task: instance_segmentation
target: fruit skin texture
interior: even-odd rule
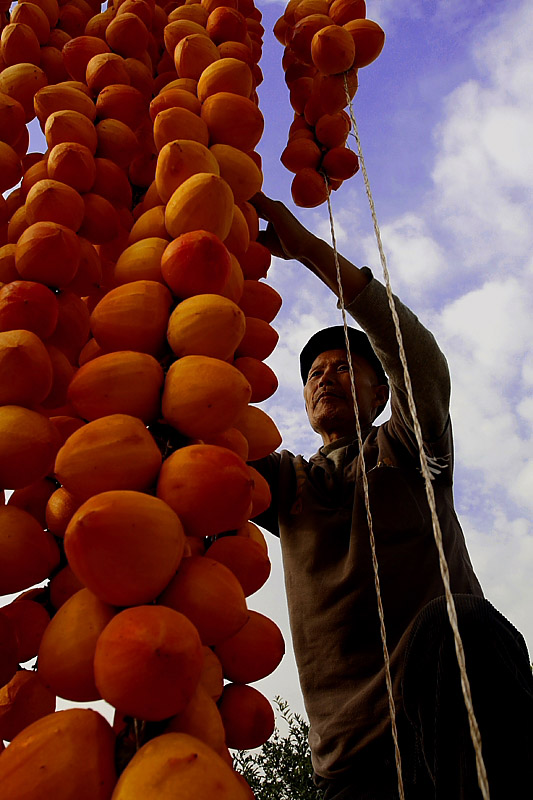
[[[113,793],[111,800],[174,800],[178,797],[183,800],[249,800],[250,795],[245,786],[241,785],[233,770],[207,745],[192,736],[182,733],[168,733],[151,740],[139,750],[123,772]]]
[[[179,566],[185,545],[185,537],[180,520],[172,509],[159,499],[140,492],[126,491],[110,491],[93,496],[76,511],[69,523],[65,535],[65,551],[71,567],[81,582],[104,602],[117,606],[128,606],[151,602],[163,591]]]
[[[18,489],[45,477],[51,468],[60,443],[60,439],[57,430],[47,418],[36,412],[17,405],[0,406],[0,488]]]
[[[51,572],[59,563],[59,550],[53,537],[27,512],[13,506],[1,506],[0,511],[0,595],[8,594],[24,590],[32,585],[48,578]]]
[[[115,616],[103,631],[97,642],[94,662],[95,682],[102,696],[120,711],[134,717],[155,721],[165,719],[183,710],[192,696],[199,681],[203,663],[202,645],[196,628],[183,614],[163,606],[144,605],[126,609]]]
[[[225,565],[205,556],[192,556],[183,560],[180,568],[161,596],[159,602],[186,615],[197,628],[204,645],[215,645],[237,632],[247,622],[248,614],[244,593],[236,577]]]
[[[38,657],[38,674],[43,684],[60,697],[76,702],[85,702],[99,700],[100,694],[95,686],[93,662],[96,643],[101,632],[116,613],[116,609],[102,602],[85,587],[76,592],[63,604],[47,627],[40,645]]]
[[[162,410],[165,420],[182,433],[188,436],[201,438],[219,433],[232,426],[236,419],[240,417],[246,408],[251,396],[251,387],[242,373],[231,365],[217,358],[198,355],[186,355],[174,362],[167,373],[162,401]]]
[[[113,414],[93,421],[74,432],[59,451],[56,458],[55,471],[57,478],[70,493],[83,500],[101,492],[118,489],[144,491],[155,481],[161,465],[161,454],[153,438],[140,419],[124,414]]]
[[[238,528],[247,521],[251,507],[252,481],[246,464],[237,454],[225,448],[214,445],[191,445],[178,449],[163,463],[157,486],[157,496],[164,500],[174,509],[180,518],[188,536],[207,536]]]
[[[0,759],[0,783],[5,797],[11,800],[41,800],[45,797],[51,797],[55,800],[109,800],[116,781],[114,762],[114,734],[109,724],[101,715],[91,709],[69,709],[47,715],[27,727],[13,740]]]

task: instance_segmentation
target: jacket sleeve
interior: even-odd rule
[[[275,535],[279,537],[278,504],[279,506],[279,480],[281,457],[280,452],[276,452],[260,460],[250,463],[268,482],[271,492],[272,500],[268,509],[258,516],[252,519],[253,522],[259,525]]]
[[[429,443],[437,441],[447,428],[449,416],[450,380],[447,363],[432,334],[423,326],[415,315],[398,298],[394,297],[418,417],[425,442]],[[400,360],[399,349],[392,316],[385,287],[372,277],[367,286],[346,309],[366,333],[390,380],[391,400],[391,427],[393,432],[398,425],[404,430],[413,431],[413,425],[406,392],[403,368]],[[371,275],[368,268],[362,268]]]

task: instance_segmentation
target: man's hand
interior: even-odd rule
[[[305,257],[315,238],[294,216],[281,201],[276,201],[269,198],[264,193],[260,192],[253,196],[250,201],[261,218],[267,221],[267,228],[259,233],[258,241],[269,249],[273,255],[279,258],[301,260]]]

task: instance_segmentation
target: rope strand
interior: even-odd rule
[[[396,721],[396,714],[390,668],[390,661],[386,637],[384,614],[381,593],[375,538],[370,507],[368,482],[363,447],[362,433],[360,425],[359,413],[352,361],[348,358],[348,365],[351,385],[351,389],[355,412],[356,428],[361,464],[365,506],[369,531],[374,580],[380,624],[380,632],[384,657],[385,675],[393,739],[394,743],[398,788],[400,800],[405,800],[402,769]],[[331,203],[329,185],[325,176],[324,177],[327,189],[327,201],[329,214],[331,235],[339,292],[339,298],[344,330],[346,352],[350,353],[350,347],[343,291]]]
[[[459,630],[456,609],[450,585],[449,572],[442,540],[442,534],[436,508],[435,498],[423,442],[423,435],[418,418],[399,320],[391,287],[389,274],[374,203],[362,150],[360,139],[351,101],[349,97],[345,76],[345,86],[353,129],[357,144],[358,152],[378,246],[389,304],[394,324],[404,376],[407,397],[420,457],[421,471],[424,478],[426,493],[431,514],[434,535],[439,557],[439,564],[445,592],[447,610],[454,638],[455,647],[461,678],[461,686],[467,712],[471,737],[475,752],[478,781],[483,800],[490,800],[490,796],[487,775],[482,753],[481,735],[473,707],[470,685],[466,670],[464,650]]]

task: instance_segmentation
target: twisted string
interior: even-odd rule
[[[450,585],[449,572],[443,545],[441,528],[437,513],[434,493],[424,447],[423,436],[418,418],[397,310],[391,287],[389,274],[374,202],[362,150],[361,143],[345,76],[345,89],[367,196],[369,203],[385,282],[386,290],[395,330],[403,372],[407,397],[420,457],[421,471],[424,478],[426,494],[431,514],[433,531],[439,558],[439,565],[444,587],[448,614],[452,630],[461,679],[461,686],[467,712],[471,737],[475,752],[476,766],[479,787],[484,800],[490,800],[490,796],[487,775],[482,753],[481,735],[473,707],[470,685],[466,669],[464,650],[459,630],[456,609]]]
[[[369,492],[358,406],[352,360],[349,357],[348,362],[352,396],[355,412],[357,438],[361,463],[364,497],[370,540],[371,554],[380,627],[380,632],[384,657],[385,675],[392,732],[394,744],[398,789],[400,800],[405,800],[402,769],[396,721],[396,714],[390,668],[390,661],[386,637],[386,632],[380,584],[375,538],[369,500]],[[343,291],[331,203],[329,185],[326,177],[324,176],[327,189],[327,202],[329,214],[330,226],[339,293],[339,298],[344,330],[346,352],[350,353],[350,346]]]

